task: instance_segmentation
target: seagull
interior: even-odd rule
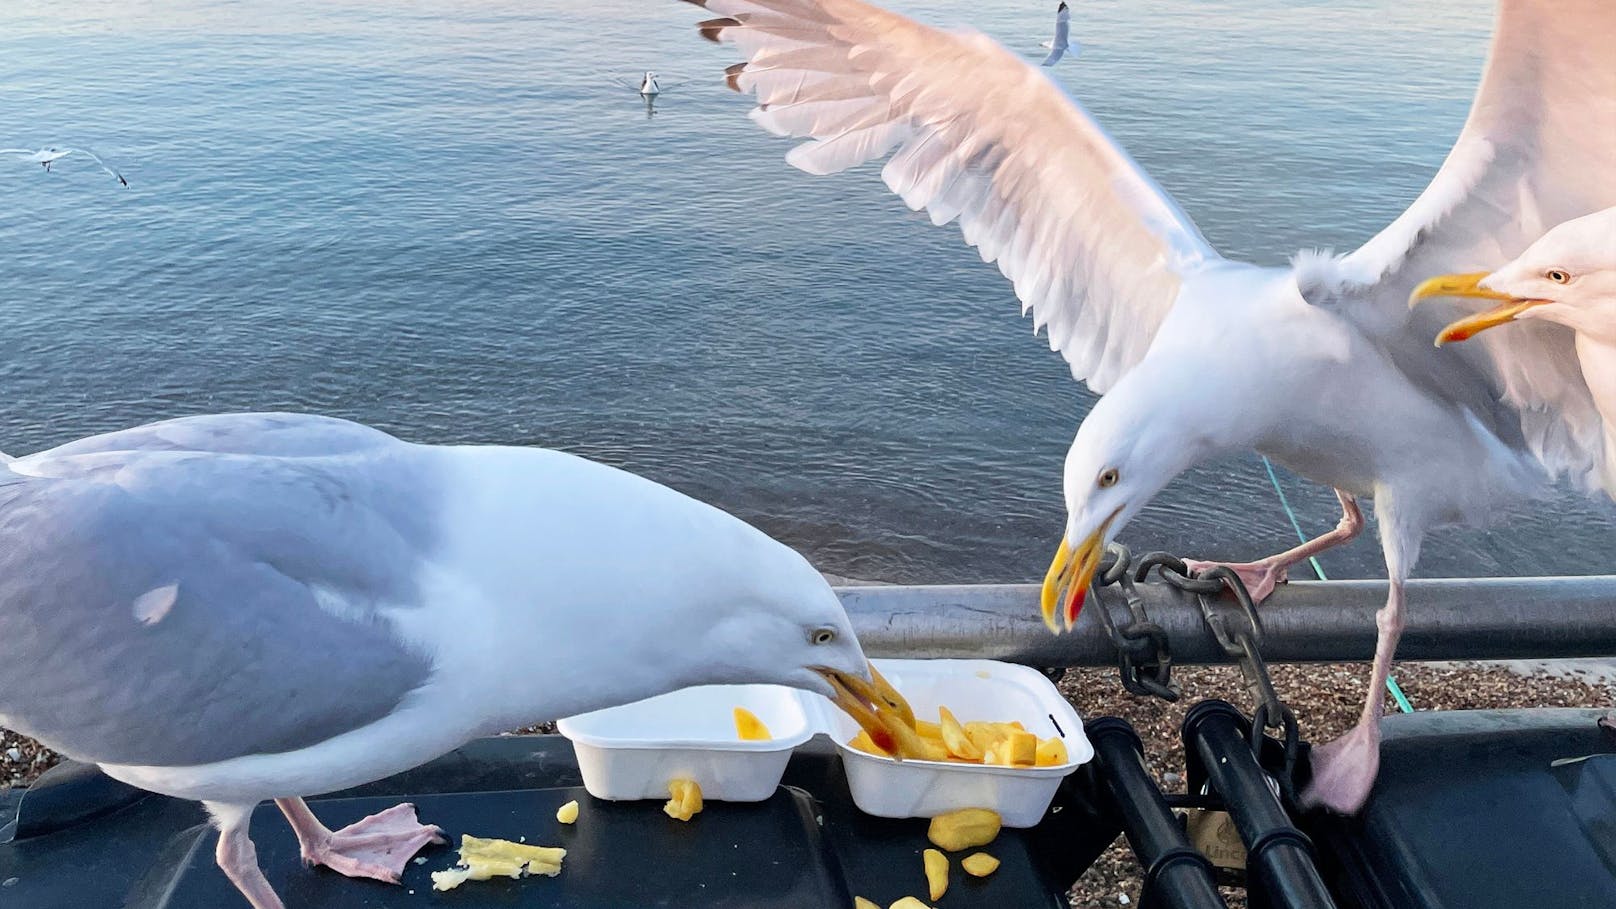
[[[1503,338],[1494,353],[1532,382],[1554,383],[1574,380],[1568,365],[1574,357],[1597,412],[1581,410],[1566,415],[1582,422],[1566,430],[1586,440],[1584,444],[1603,451],[1595,472],[1578,479],[1616,499],[1616,211],[1615,207],[1556,225],[1519,256],[1491,272],[1439,275],[1417,286],[1411,296],[1411,303],[1434,297],[1470,297],[1496,301],[1496,308],[1462,318],[1445,327],[1437,336],[1436,345],[1466,340],[1487,329],[1519,321],[1513,337]]]
[[[226,414],[179,419],[101,435],[0,463],[0,723],[139,788],[204,803],[219,831],[215,860],[255,909],[283,909],[256,862],[247,824],[257,804],[272,798],[296,831],[304,860],[347,875],[395,882],[412,853],[442,835],[403,804],[334,832],[321,825],[301,797],[362,784],[417,766],[476,737],[705,683],[774,683],[824,693],[865,722],[879,710],[863,654],[836,594],[804,558],[733,516],[640,477],[560,452],[534,448],[414,445],[360,424],[307,414]]]
[[[1041,66],[1052,66],[1061,59],[1066,52],[1071,51],[1075,54],[1078,49],[1069,41],[1070,13],[1067,3],[1062,2],[1058,5],[1054,35],[1052,40],[1041,45],[1051,49],[1050,54],[1042,61]]]
[[[632,90],[647,98],[654,98],[666,90],[684,84],[690,80],[682,79],[669,81],[657,73],[647,70],[637,81],[619,76],[609,77],[616,83]]]
[[[1351,814],[1363,805],[1378,770],[1382,689],[1404,621],[1404,587],[1428,529],[1448,523],[1485,524],[1504,506],[1541,494],[1552,471],[1571,469],[1597,456],[1584,438],[1565,434],[1557,414],[1593,407],[1584,384],[1530,388],[1486,347],[1436,351],[1432,315],[1406,307],[1413,285],[1433,273],[1501,266],[1547,226],[1616,203],[1616,73],[1607,52],[1616,42],[1616,6],[1604,0],[1501,0],[1489,62],[1467,124],[1432,184],[1391,224],[1350,254],[1301,251],[1287,267],[1261,267],[1220,256],[1176,202],[1052,79],[981,33],[937,30],[859,0],[697,0],[716,17],[697,26],[706,39],[734,44],[747,59],[725,70],[729,86],[758,98],[751,119],[775,134],[808,139],[787,153],[787,162],[811,174],[831,174],[883,157],[885,185],[938,225],[958,221],[963,239],[999,267],[1076,378],[1103,396],[1078,429],[1064,464],[1065,533],[1044,581],[1042,608],[1051,629],[1075,622],[1106,545],[1171,479],[1196,464],[1252,449],[1338,492],[1344,515],[1335,530],[1286,553],[1235,568],[1262,596],[1291,564],[1351,537],[1363,526],[1356,500],[1373,497],[1389,579],[1366,703],[1356,726],[1314,751],[1305,803]]]
[[[45,171],[50,172],[56,161],[76,153],[84,155],[95,161],[100,167],[124,186],[128,186],[127,180],[94,152],[87,149],[49,147],[36,150],[17,148],[0,149],[0,154],[7,154],[21,157],[26,160],[41,164]]]

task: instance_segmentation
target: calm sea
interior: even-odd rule
[[[294,409],[351,417],[419,441],[481,441],[555,446],[621,465],[737,511],[840,575],[911,582],[1021,580],[1039,574],[1060,528],[1059,464],[1090,399],[1021,317],[1008,284],[957,239],[887,195],[873,170],[813,179],[782,163],[788,144],[756,129],[716,75],[735,53],[697,39],[698,9],[670,0],[271,3],[185,0],[62,3],[10,0],[0,5],[0,146],[89,145],[123,168],[128,190],[79,159],[48,175],[28,162],[0,162],[0,448],[21,454],[88,434],[175,415],[247,409]],[[1429,180],[1461,124],[1482,63],[1492,13],[1486,0],[1251,0],[1079,0],[1072,24],[1084,52],[1054,71],[1229,254],[1278,263],[1300,246],[1352,247],[1391,219]],[[1252,457],[1197,468],[1167,490],[1125,533],[1131,543],[1209,557],[1257,557],[1294,539],[1260,462]],[[1616,542],[1612,511],[1567,494],[1493,531],[1441,531],[1425,548],[1423,575],[1605,572]],[[1052,1],[901,2],[898,8],[938,24],[976,26],[1036,59],[1050,30]],[[1336,507],[1329,490],[1281,475],[1306,531],[1332,526]],[[648,68],[686,82],[650,109],[617,82]],[[1333,576],[1370,576],[1382,570],[1374,541],[1324,557]]]

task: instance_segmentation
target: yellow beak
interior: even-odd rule
[[[832,701],[858,723],[869,735],[872,741],[883,750],[901,758],[896,739],[889,725],[890,721],[902,722],[898,710],[894,708],[878,686],[862,678],[832,669],[820,667],[815,670],[829,683],[834,693]]]
[[[1044,580],[1041,596],[1041,609],[1044,622],[1052,633],[1061,634],[1062,628],[1056,622],[1057,606],[1064,601],[1066,607],[1062,612],[1065,630],[1071,630],[1082,607],[1103,553],[1105,533],[1119,511],[1120,507],[1075,548],[1063,537]]]
[[[1512,321],[1527,309],[1547,302],[1542,300],[1522,300],[1500,292],[1482,288],[1478,285],[1490,273],[1467,273],[1437,276],[1422,283],[1410,294],[1409,303],[1411,307],[1424,299],[1435,297],[1463,297],[1505,301],[1503,305],[1453,322],[1440,331],[1434,343],[1439,347],[1451,341],[1464,341],[1480,332]]]

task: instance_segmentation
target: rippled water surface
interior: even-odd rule
[[[270,2],[8,2],[0,6],[0,146],[91,145],[124,169],[129,190],[75,159],[50,176],[24,161],[0,165],[0,447],[14,454],[160,417],[241,409],[298,409],[351,417],[420,441],[489,441],[556,446],[625,466],[732,509],[788,541],[837,574],[902,581],[1008,581],[1037,575],[1060,528],[1060,460],[1089,399],[1021,317],[1008,284],[957,239],[889,197],[871,168],[833,178],[809,178],[782,163],[787,144],[758,130],[714,75],[738,57],[695,36],[700,10],[675,1],[323,3],[298,12]],[[1278,263],[1300,246],[1354,246],[1402,210],[1434,172],[1461,124],[1481,66],[1491,15],[1486,1],[1081,0],[1072,28],[1085,50],[1055,73],[1172,193],[1225,253]],[[1187,473],[1127,530],[1130,543],[1216,557],[1258,556],[1293,539],[1261,463],[1251,456]],[[1425,548],[1423,575],[1605,571],[1616,541],[1610,510],[1567,494],[1488,532],[1440,531]],[[928,22],[979,27],[1034,59],[1050,25],[1047,2],[899,2]],[[1334,524],[1331,492],[1285,474],[1282,483],[1310,533]],[[652,110],[610,78],[649,69],[693,81],[668,91]],[[1339,577],[1380,573],[1378,548],[1368,539],[1323,561]]]

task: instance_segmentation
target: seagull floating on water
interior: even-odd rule
[[[697,0],[719,16],[698,26],[704,38],[735,44],[748,59],[726,70],[727,83],[760,101],[751,118],[775,134],[811,140],[790,150],[786,161],[811,174],[830,174],[890,155],[881,173],[888,187],[939,225],[958,220],[965,241],[998,266],[1078,379],[1103,396],[1080,427],[1065,462],[1065,534],[1044,583],[1045,621],[1075,621],[1106,544],[1172,479],[1194,464],[1253,449],[1338,492],[1344,515],[1336,530],[1285,553],[1236,568],[1261,598],[1293,563],[1354,536],[1362,526],[1355,499],[1373,497],[1390,581],[1365,708],[1351,732],[1313,751],[1314,777],[1304,799],[1349,813],[1363,805],[1378,769],[1382,690],[1403,624],[1404,586],[1429,528],[1450,523],[1486,524],[1504,506],[1540,493],[1549,473],[1592,470],[1599,451],[1563,429],[1561,415],[1593,408],[1584,383],[1533,386],[1488,344],[1435,350],[1432,316],[1405,305],[1415,283],[1438,272],[1497,267],[1523,250],[1548,226],[1616,203],[1616,69],[1608,60],[1616,39],[1616,4],[1595,0],[1543,4],[1502,0],[1487,70],[1465,129],[1429,188],[1389,226],[1348,256],[1300,252],[1289,267],[1261,267],[1221,257],[1173,199],[1055,82],[981,33],[944,32],[857,0]]]
[[[1415,288],[1410,303],[1434,297],[1471,297],[1498,301],[1496,308],[1459,319],[1438,333],[1436,344],[1466,340],[1487,329],[1516,322],[1518,326],[1495,347],[1496,354],[1534,386],[1578,380],[1568,367],[1574,356],[1597,412],[1582,407],[1562,415],[1574,423],[1565,430],[1591,449],[1603,449],[1598,473],[1581,478],[1588,483],[1597,482],[1606,494],[1616,499],[1616,207],[1557,225],[1512,261],[1488,273],[1449,274],[1430,279]]]
[[[300,797],[357,785],[415,767],[476,737],[699,684],[765,682],[819,691],[856,713],[878,709],[862,652],[836,594],[803,557],[736,518],[643,478],[563,453],[532,448],[415,445],[350,421],[290,414],[239,414],[186,418],[93,437],[30,456],[0,460],[0,723],[137,787],[204,803],[220,831],[216,861],[256,909],[283,907],[258,865],[247,827],[256,804],[273,798],[297,834],[305,861],[349,875],[396,882],[409,856],[441,835],[403,804],[334,832],[323,827]]]
[[[1050,48],[1051,52],[1042,62],[1042,66],[1052,66],[1061,59],[1069,51],[1076,53],[1077,49],[1069,40],[1070,20],[1070,11],[1067,3],[1063,2],[1058,5],[1054,35],[1052,41],[1044,42],[1041,46]]]
[[[41,164],[45,171],[50,172],[55,162],[75,153],[84,155],[92,159],[106,172],[117,179],[121,185],[128,186],[127,180],[93,151],[86,149],[52,147],[35,150],[16,148],[0,149],[0,153],[18,156],[26,160]]]

